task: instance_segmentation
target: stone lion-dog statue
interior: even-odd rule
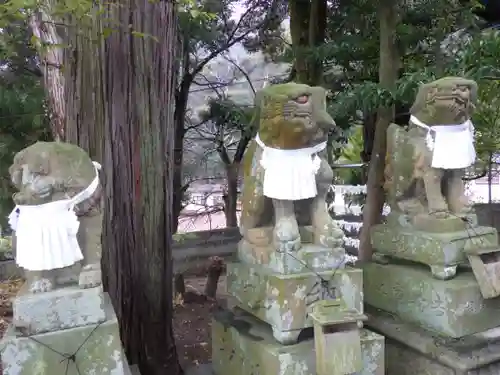
[[[9,221],[14,231],[16,263],[26,271],[28,290],[33,293],[50,291],[58,284],[77,281],[82,289],[101,285],[101,242],[102,220],[101,202],[102,188],[99,178],[99,164],[93,162],[84,150],[75,145],[61,142],[38,142],[17,153],[9,170],[12,182],[18,191],[13,197],[16,206],[9,217]],[[81,266],[81,270],[76,270],[76,266]]]
[[[272,227],[272,234],[262,240],[275,246],[274,248],[283,252],[292,252],[301,249],[301,236],[299,228],[307,225],[312,226],[313,238],[312,243],[328,248],[338,247],[342,232],[333,221],[328,212],[325,200],[327,192],[333,180],[333,172],[327,161],[326,152],[326,143],[328,132],[335,127],[335,122],[326,110],[326,90],[320,87],[312,87],[304,84],[289,83],[269,86],[257,93],[255,101],[256,107],[254,122],[257,129],[257,136],[250,143],[243,160],[243,187],[240,229],[244,239],[251,243],[256,240],[249,235],[253,228]]]
[[[475,162],[474,135],[474,128],[470,119],[474,110],[477,97],[477,85],[474,81],[458,77],[446,77],[420,86],[414,103],[410,111],[410,122],[406,129],[395,124],[390,125],[387,132],[387,147],[385,177],[385,186],[386,196],[392,212],[406,213],[409,217],[424,216],[431,216],[436,219],[443,219],[465,215],[470,212],[470,207],[465,195],[463,178],[465,170]]]

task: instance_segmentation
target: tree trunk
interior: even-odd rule
[[[182,208],[185,191],[183,177],[183,159],[185,130],[185,117],[188,101],[190,82],[188,84],[184,78],[175,98],[175,110],[174,119],[175,127],[174,150],[173,188],[173,192],[172,211],[173,215],[172,222],[172,233],[176,233],[178,228],[178,221]]]
[[[237,211],[238,193],[238,177],[239,165],[234,162],[226,167],[227,185],[227,193],[224,198],[224,211],[226,219],[226,227],[230,228],[238,227]]]
[[[367,186],[367,198],[363,213],[363,225],[360,237],[359,258],[362,261],[370,261],[372,256],[373,250],[371,246],[370,235],[370,231],[371,227],[379,222],[384,202],[384,193],[383,189],[386,147],[386,134],[387,128],[394,117],[394,106],[390,107],[381,107],[378,112],[373,148],[369,168]],[[397,7],[397,0],[381,0],[379,7],[380,27],[380,54],[379,77],[380,84],[385,88],[392,91],[396,83],[398,70],[393,67],[399,66],[396,41]]]
[[[172,284],[172,202],[174,119],[174,98],[176,83],[177,22],[176,5],[172,2],[153,2],[146,0],[125,0],[108,5],[108,18],[111,25],[130,25],[126,28],[115,31],[105,40],[106,89],[107,117],[105,124],[104,168],[106,193],[104,239],[103,249],[108,251],[108,290],[119,318],[121,337],[130,362],[139,365],[140,373],[151,375],[182,374],[177,357],[172,328],[173,307]],[[140,153],[140,169],[131,168],[137,149]],[[133,30],[143,36],[134,36]]]
[[[292,0],[289,2],[290,22],[290,29],[292,44],[294,51],[294,55],[295,81],[302,83],[307,83],[308,79],[307,64],[307,55],[305,51],[309,42],[309,19],[311,4],[310,6],[310,1],[296,0]]]
[[[64,139],[64,133],[66,117],[65,100],[64,96],[65,90],[65,86],[64,77],[62,72],[63,60],[62,40],[58,33],[55,25],[58,24],[45,12],[41,10],[34,15],[30,17],[29,23],[34,35],[37,40],[36,44],[42,67],[45,90],[47,94],[50,118],[51,128],[54,140],[59,141]],[[53,7],[51,3],[45,4],[49,10]]]
[[[186,289],[184,275],[181,273],[177,273],[174,278],[174,293],[176,297],[179,293],[182,296],[184,296],[186,292]]]
[[[308,84],[313,86],[321,84],[323,73],[323,63],[321,58],[314,57],[310,50],[311,48],[318,47],[324,43],[326,32],[327,0],[313,0],[309,1],[299,0],[292,0],[289,2],[290,20],[290,29],[295,58],[294,62],[295,78],[297,82]]]
[[[215,257],[210,260],[211,261],[208,269],[207,280],[205,285],[204,292],[205,296],[215,299],[217,292],[219,279],[222,274],[224,270],[224,263],[223,258]]]
[[[98,43],[102,33],[101,22],[95,11],[92,24],[77,28],[68,28],[65,43],[67,47],[64,54],[64,70],[66,109],[65,141],[75,144],[87,151],[92,159],[101,163],[103,159],[104,131],[104,126],[106,114],[105,97],[105,68],[97,58],[101,53],[102,43]],[[77,24],[72,20],[68,17],[68,24]]]

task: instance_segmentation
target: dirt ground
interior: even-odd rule
[[[183,368],[185,369],[194,365],[209,362],[211,354],[211,335],[210,331],[212,311],[217,308],[218,304],[223,303],[225,296],[225,276],[221,277],[218,289],[219,294],[217,300],[208,300],[200,294],[204,289],[205,277],[190,276],[186,278],[185,282],[187,291],[185,301],[175,300],[174,330],[178,351],[179,359]],[[11,319],[12,315],[11,297],[14,297],[22,284],[22,280],[14,280],[0,281],[0,336],[1,338]],[[2,374],[1,363],[0,365],[0,375]]]
[[[222,305],[224,305],[225,297],[225,278],[223,275],[219,283],[217,300],[212,302],[197,294],[203,291],[205,282],[205,278],[187,278],[186,281],[187,294],[186,299],[182,304],[176,304],[174,318],[174,331],[179,359],[183,368],[186,369],[191,366],[206,363],[211,360],[211,325],[212,311]]]

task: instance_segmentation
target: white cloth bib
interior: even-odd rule
[[[423,123],[415,117],[411,116],[410,121],[414,124],[427,130],[427,134],[426,139],[428,148],[433,152],[431,167],[435,168],[446,169],[463,169],[469,167],[475,162],[476,154],[474,144],[474,127],[471,121],[469,120],[462,124],[454,125],[440,125],[429,126]]]
[[[261,160],[261,164],[264,169],[264,174],[263,191],[264,195],[270,198],[284,200],[292,200],[292,201],[312,198],[317,195],[317,188],[315,175],[319,169],[322,160],[316,154],[326,148],[326,141],[312,147],[290,150],[285,150],[267,147],[257,134],[255,139],[257,143],[263,150],[263,154]]]
[[[101,167],[99,163],[93,161],[96,171],[96,177],[87,188],[70,199],[61,200],[39,205],[22,205],[16,206],[9,216],[9,223],[15,232],[16,240],[16,263],[21,267],[27,270],[34,271],[51,270],[70,266],[83,259],[83,255],[77,240],[77,235],[80,223],[74,210],[75,205],[79,204],[93,195],[99,185],[99,177],[98,172]]]

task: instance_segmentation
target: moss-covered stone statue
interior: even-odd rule
[[[265,245],[272,244],[274,248],[283,252],[300,250],[301,246],[301,227],[312,225],[311,241],[315,244],[328,248],[338,247],[343,233],[335,224],[328,213],[325,201],[327,191],[333,179],[333,172],[326,160],[326,140],[328,131],[335,127],[335,122],[326,111],[326,92],[323,88],[293,83],[268,86],[257,94],[255,122],[258,128],[257,136],[250,144],[243,161],[244,183],[242,201],[241,234],[249,243]],[[272,231],[252,231],[256,228],[273,228]]]
[[[101,201],[102,190],[98,171],[100,166],[92,161],[84,150],[74,145],[60,142],[38,142],[16,153],[10,172],[12,182],[19,191],[13,197],[16,207],[9,217],[9,221],[15,232],[16,263],[25,269],[30,292],[46,292],[52,290],[56,284],[78,279],[81,288],[95,287],[101,284],[100,260],[101,256],[101,234],[102,224]],[[79,273],[73,266],[81,262],[81,269]]]
[[[346,265],[346,254],[343,245],[343,231],[337,227],[327,211],[325,195],[333,179],[333,173],[325,158],[327,134],[336,124],[326,111],[326,93],[324,89],[296,83],[289,83],[267,87],[256,94],[254,123],[258,134],[250,144],[243,161],[243,191],[240,227],[243,238],[238,245],[237,262],[227,263],[227,292],[231,299],[231,308],[220,310],[214,317],[212,328],[213,349],[212,354],[213,372],[218,375],[234,374],[267,374],[300,375],[331,373],[354,373],[362,375],[375,375],[383,372],[383,337],[356,326],[347,334],[345,311],[355,311],[358,316],[363,315],[363,270]],[[325,335],[335,324],[342,324],[342,332],[337,335]],[[309,328],[314,327],[316,341],[311,338]],[[321,312],[327,310],[332,314],[325,320]],[[314,320],[312,312],[320,313]],[[326,310],[317,309],[320,303]],[[329,354],[315,356],[315,352]]]
[[[447,218],[468,213],[469,207],[464,191],[463,175],[465,169],[475,162],[475,154],[473,142],[473,127],[470,121],[477,97],[477,84],[473,81],[458,77],[447,77],[421,85],[411,110],[411,117],[408,130],[395,124],[389,126],[387,138],[386,181],[385,187],[391,211],[402,212],[413,216],[421,214],[431,215],[436,218]]]
[[[497,232],[492,228],[479,226],[475,215],[465,195],[463,178],[465,170],[475,162],[474,129],[470,119],[475,107],[478,87],[474,81],[458,77],[446,77],[420,86],[411,111],[410,123],[406,129],[393,123],[388,127],[385,184],[386,198],[392,209],[384,224],[373,226],[371,240],[379,260],[386,261],[381,255],[413,261],[429,265],[433,276],[438,279],[449,279],[455,277],[458,265],[468,265],[472,252],[490,253],[498,246]]]

